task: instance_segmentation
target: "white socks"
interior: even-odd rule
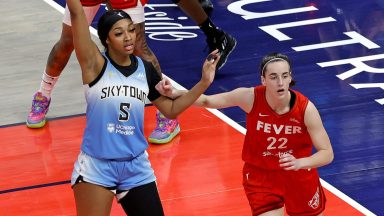
[[[49,99],[51,97],[51,93],[53,89],[53,88],[57,81],[59,77],[60,76],[54,77],[50,76],[44,71],[43,75],[42,76],[42,80],[41,82],[39,91],[46,97]]]

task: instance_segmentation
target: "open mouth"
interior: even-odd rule
[[[128,45],[124,45],[124,48],[127,50],[133,49],[133,45],[131,44],[126,44]]]
[[[284,92],[284,89],[279,89],[277,92],[279,93]]]

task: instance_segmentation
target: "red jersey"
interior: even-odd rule
[[[137,6],[138,0],[110,0],[110,2],[112,6],[112,8],[117,9],[125,9],[132,8]],[[80,0],[82,5],[85,6],[94,6],[103,3],[105,3],[105,0]],[[140,0],[141,4],[144,6],[147,2],[149,0]]]
[[[304,115],[309,99],[297,91],[291,90],[297,96],[294,104],[290,111],[287,113],[280,115],[273,111],[268,104],[265,97],[266,90],[265,86],[258,86],[254,88],[254,103],[251,112],[246,115],[246,126],[247,132],[245,138],[242,155],[242,157],[245,162],[264,169],[282,169],[279,165],[279,158],[281,155],[289,153],[297,158],[306,157],[310,156],[312,153],[312,142],[306,128],[304,121]]]

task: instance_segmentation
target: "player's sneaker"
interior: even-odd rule
[[[149,142],[157,144],[164,144],[170,142],[180,131],[180,127],[178,122],[177,119],[169,119],[167,118],[157,110],[156,117],[157,125],[153,132],[150,135],[148,139]]]
[[[218,49],[221,55],[220,59],[217,65],[217,69],[219,69],[224,66],[230,53],[232,52],[235,47],[237,43],[236,39],[232,36],[225,32],[219,29],[218,30],[219,32],[217,37],[209,38],[207,38],[207,42],[209,49],[210,53],[211,52],[216,49]]]
[[[50,102],[50,98],[48,101],[47,97],[43,96],[41,92],[36,92],[33,98],[31,109],[26,122],[28,128],[40,128],[44,126],[46,122],[46,120],[45,116],[48,111]]]

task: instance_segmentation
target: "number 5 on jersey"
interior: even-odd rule
[[[120,103],[120,111],[118,120],[121,121],[128,121],[130,116],[129,109],[130,111],[131,104],[129,103]]]

